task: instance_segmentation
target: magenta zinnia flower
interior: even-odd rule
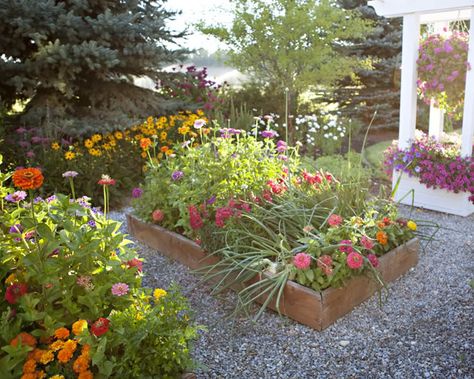
[[[112,286],[111,291],[114,296],[122,296],[126,295],[129,291],[129,286],[125,283],[117,283]]]
[[[293,258],[293,263],[295,267],[302,270],[305,269],[309,268],[311,263],[311,256],[305,253],[297,253]]]
[[[362,255],[356,252],[352,252],[348,254],[346,261],[349,268],[353,269],[357,269],[363,266],[363,259]]]
[[[138,187],[132,189],[132,198],[139,198],[141,197],[143,193],[143,189],[142,189]]]
[[[339,251],[345,253],[349,254],[353,252],[354,252],[354,250],[352,246],[352,241],[350,240],[341,240],[340,243]]]
[[[374,268],[379,266],[379,261],[376,255],[372,254],[369,254],[367,257],[369,261]]]

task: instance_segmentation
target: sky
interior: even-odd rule
[[[165,3],[166,8],[172,10],[182,10],[182,14],[176,16],[176,20],[172,21],[168,26],[172,29],[182,31],[187,25],[191,33],[182,43],[185,47],[193,49],[204,48],[211,53],[224,46],[220,44],[215,38],[205,36],[200,33],[195,31],[191,24],[203,21],[207,24],[211,24],[222,23],[226,25],[230,25],[232,20],[232,16],[229,11],[230,7],[229,1],[225,0],[171,0]]]

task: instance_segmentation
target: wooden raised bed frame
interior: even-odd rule
[[[317,330],[323,330],[368,298],[380,289],[380,285],[365,275],[361,275],[350,279],[343,288],[331,288],[318,292],[292,281],[288,281],[284,289],[280,304],[280,313]],[[127,218],[129,232],[139,241],[157,250],[162,254],[180,262],[194,270],[216,263],[219,259],[214,256],[209,256],[199,245],[183,236],[156,225],[146,223],[129,214]],[[379,258],[380,263],[378,269],[384,282],[394,281],[418,263],[418,255],[419,243],[418,239],[413,239],[396,248]],[[276,310],[275,301],[269,303],[271,309]],[[263,302],[266,298],[262,296],[259,302]]]

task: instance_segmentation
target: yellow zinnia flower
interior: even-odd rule
[[[48,350],[44,352],[43,353],[41,357],[40,356],[39,362],[45,365],[54,360],[54,356],[53,351],[49,350]]]
[[[94,143],[91,139],[86,139],[84,142],[84,146],[89,149],[93,147]]]
[[[114,135],[117,140],[119,140],[123,139],[123,133],[120,131],[116,131],[115,130]]]
[[[98,142],[102,140],[102,136],[99,134],[94,134],[91,138],[93,142],[97,143]]]
[[[66,160],[73,160],[75,157],[76,156],[74,152],[70,151],[69,151],[67,152],[66,152],[64,156]]]
[[[51,144],[51,148],[54,150],[56,150],[60,149],[60,146],[58,142],[54,142]]]
[[[72,330],[73,334],[77,336],[81,334],[84,330],[87,330],[88,326],[88,324],[86,320],[79,320],[72,324]]]
[[[415,231],[417,230],[417,224],[413,221],[411,220],[407,222],[407,226],[410,230]]]
[[[161,298],[167,295],[167,291],[163,290],[165,289],[158,288],[154,290],[153,295],[156,301],[157,301]]]

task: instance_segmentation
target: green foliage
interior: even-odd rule
[[[14,2],[2,0],[0,4],[0,53],[5,58],[0,61],[0,98],[9,108],[18,100],[29,100],[22,121],[32,126],[66,131],[70,134],[83,132],[113,130],[119,125],[128,126],[138,120],[169,106],[152,90],[134,86],[134,78],[146,76],[156,82],[160,76],[160,69],[165,65],[181,59],[185,53],[183,49],[171,50],[168,46],[184,34],[174,32],[166,28],[166,22],[177,13],[164,9],[164,1],[115,1],[104,0],[94,1],[92,6],[88,0],[71,1],[23,0]]]
[[[130,304],[133,299],[134,289],[139,289],[140,281],[136,269],[128,269],[125,262],[137,257],[135,253],[128,248],[129,242],[118,231],[120,224],[109,220],[105,220],[95,212],[81,199],[77,202],[70,202],[68,197],[59,194],[55,199],[36,202],[33,210],[23,206],[14,207],[8,206],[0,216],[3,227],[0,233],[0,249],[2,253],[2,266],[0,274],[2,284],[8,275],[14,274],[17,282],[28,284],[28,293],[21,297],[18,303],[17,315],[25,324],[43,321],[48,332],[60,325],[70,324],[80,318],[93,320],[104,315],[108,315],[114,307],[122,307]],[[131,288],[130,296],[118,298],[110,293],[111,285],[117,282],[126,282]],[[5,302],[0,307],[1,312],[8,312],[12,307]],[[80,286],[81,278],[91,284]]]
[[[122,310],[113,311],[110,316],[112,326],[104,346],[107,356],[102,358],[99,354],[94,357],[101,372],[112,371],[115,378],[122,377],[141,379],[152,378],[175,378],[182,374],[183,367],[190,369],[194,364],[190,357],[190,341],[197,338],[197,329],[189,325],[190,312],[186,300],[174,285],[166,295],[154,301],[153,305],[148,301],[142,300],[127,308]]]
[[[295,1],[291,0],[257,1],[239,0],[234,2],[234,19],[231,28],[221,25],[200,25],[200,30],[205,33],[214,36],[229,46],[229,63],[242,71],[250,74],[260,83],[270,84],[281,93],[288,88],[293,105],[297,103],[299,94],[308,89],[323,85],[332,85],[339,79],[352,73],[359,64],[358,59],[344,56],[338,52],[338,47],[343,46],[349,38],[364,37],[369,30],[368,23],[362,20],[356,12],[346,11],[336,6],[336,2],[331,0],[314,1],[302,0]]]
[[[314,164],[315,168],[331,172],[333,174],[343,183],[353,183],[361,186],[367,189],[370,185],[370,180],[372,173],[372,169],[369,167],[364,167],[362,164],[362,158],[361,154],[354,152],[350,152],[345,155],[331,155],[317,158]]]
[[[229,138],[220,138],[220,132],[217,127],[210,132],[214,135],[208,138],[204,135],[202,145],[193,148],[180,146],[175,147],[176,157],[170,157],[155,167],[151,166],[147,173],[142,197],[134,201],[135,212],[140,218],[150,221],[152,211],[158,209],[164,212],[165,216],[161,225],[171,229],[185,229],[188,234],[192,232],[189,223],[189,206],[205,207],[207,212],[228,202],[229,199],[245,199],[253,193],[260,193],[268,180],[275,179],[281,175],[284,163],[275,151],[275,144],[271,139],[258,140],[243,131]],[[178,180],[173,180],[172,175],[178,171],[183,172],[183,177]]]

